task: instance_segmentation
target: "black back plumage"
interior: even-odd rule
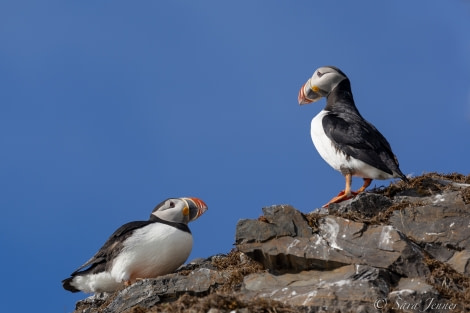
[[[398,162],[391,149],[390,145],[383,135],[371,124],[364,119],[360,114],[355,105],[352,93],[349,79],[346,78],[337,85],[330,93],[327,97],[327,104],[325,108],[329,113],[323,117],[322,123],[326,134],[333,142],[337,150],[342,151],[346,155],[362,161],[389,174],[397,173],[402,179],[407,180],[404,174],[400,171]]]
[[[134,231],[153,223],[161,223],[169,225],[179,229],[185,232],[191,233],[187,224],[165,221],[153,215],[152,214],[148,221],[136,221],[127,223],[118,228],[108,239],[98,252],[89,260],[73,272],[70,277],[62,281],[63,288],[72,292],[77,292],[81,291],[70,285],[74,277],[81,275],[94,274],[109,270],[112,263],[111,261],[120,253],[123,248],[125,240],[132,235]]]

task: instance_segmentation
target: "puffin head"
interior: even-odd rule
[[[151,214],[151,218],[153,216],[157,217],[166,221],[180,223],[188,224],[190,222],[196,220],[200,216],[208,209],[206,204],[201,200],[197,198],[191,197],[186,197],[184,198],[170,198],[162,202],[155,207]]]
[[[348,79],[346,75],[339,69],[333,66],[324,66],[317,69],[312,76],[301,88],[298,95],[298,101],[300,105],[306,104],[317,101],[324,97],[328,96],[331,91],[343,80]]]

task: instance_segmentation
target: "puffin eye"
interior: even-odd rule
[[[320,72],[321,71],[317,71],[317,76],[319,77],[321,77],[325,74]]]
[[[169,205],[170,208],[174,208],[175,206],[175,204],[172,200],[171,202],[170,200]]]

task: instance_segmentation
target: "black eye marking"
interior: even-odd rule
[[[174,208],[175,207],[175,203],[172,201],[170,201],[169,206],[170,208]]]
[[[317,71],[318,78],[319,77],[321,77],[325,74],[320,72],[321,71]]]

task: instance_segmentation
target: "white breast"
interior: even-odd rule
[[[112,292],[121,287],[124,281],[135,281],[136,278],[150,278],[155,277],[173,272],[187,260],[192,249],[193,240],[191,234],[180,230],[171,226],[159,223],[153,223],[135,231],[124,243],[125,247],[114,260],[110,271],[94,274],[78,276],[74,277],[72,284],[78,289],[88,293],[95,292]]]
[[[380,179],[386,179],[393,178],[393,176],[359,160],[351,157],[347,158],[345,154],[335,148],[331,140],[327,136],[323,128],[322,120],[325,115],[330,112],[323,110],[313,118],[311,124],[311,137],[315,147],[323,159],[332,167],[336,170],[341,172],[341,169],[348,169],[353,175],[365,178]]]
[[[192,249],[193,240],[191,234],[180,230],[171,226],[159,223],[154,223],[135,231],[124,243],[125,248],[121,252],[114,261],[110,272],[113,278],[120,282],[140,278],[148,278],[171,273],[184,263],[189,256]]]
[[[323,110],[313,118],[311,124],[311,137],[314,145],[320,155],[330,166],[339,171],[341,167],[347,163],[346,156],[342,153],[336,150],[333,145],[331,141],[327,136],[323,128],[322,120],[325,115],[330,112]]]

